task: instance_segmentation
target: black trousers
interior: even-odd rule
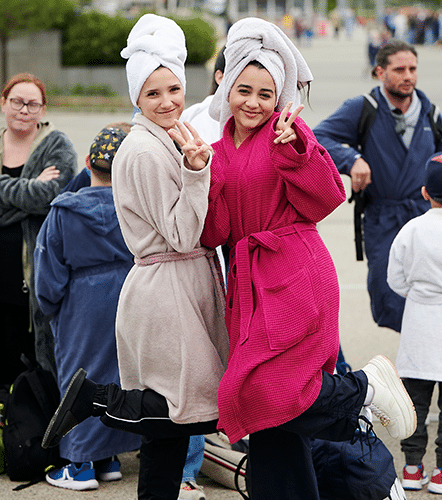
[[[136,390],[126,391],[111,383],[108,387],[108,400],[106,413],[101,419],[104,424],[110,427],[142,435],[142,444],[140,450],[140,466],[138,486],[138,500],[176,500],[178,496],[189,443],[189,436],[194,435],[208,434],[216,432],[217,420],[188,424],[175,424],[170,418],[166,399],[154,391],[147,389],[143,391]]]
[[[323,381],[320,393],[314,404],[303,414],[277,428],[267,429],[250,435],[249,450],[252,496],[253,500],[320,500],[313,467],[310,438],[320,438],[335,441],[351,440],[358,425],[358,417],[366,396],[368,382],[364,371],[349,372],[344,376],[323,373]],[[188,424],[176,424],[169,419],[167,402],[164,397],[149,389],[125,391],[116,385],[109,384],[106,414],[100,418],[106,426],[143,435],[138,490],[138,498],[144,500],[177,500],[190,436],[215,432],[217,421]]]
[[[19,374],[27,368],[20,360],[21,353],[25,353],[31,359],[35,358],[34,341],[34,334],[29,331],[29,307],[6,303],[0,303],[0,338],[2,346],[0,357],[0,383],[1,389],[6,391],[7,395],[10,386]],[[4,398],[0,397],[3,402]]]
[[[318,438],[334,441],[347,441],[354,437],[355,430],[359,427],[358,418],[365,399],[368,385],[365,372],[360,371],[348,373],[344,376],[323,373],[323,381],[320,393],[314,404],[300,416],[278,427],[264,430],[251,434],[249,440],[249,457],[251,496],[253,500],[320,500],[319,493],[313,464],[310,438]]]
[[[406,439],[401,441],[401,449],[405,454],[405,460],[408,465],[420,465],[425,454],[428,441],[427,427],[425,423],[431,403],[433,393],[436,385],[438,385],[438,397],[439,419],[438,429],[436,441],[436,466],[442,468],[442,385],[440,382],[417,379],[403,378],[403,383],[414,404],[417,416],[417,428],[413,435]]]
[[[185,464],[189,442],[189,436],[165,438],[158,439],[154,438],[148,438],[143,436],[140,451],[140,465],[138,481],[138,499],[156,500],[159,499],[170,500],[178,498],[182,474]]]

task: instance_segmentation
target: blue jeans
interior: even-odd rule
[[[198,435],[194,436],[190,436],[190,440],[188,449],[187,453],[186,462],[183,471],[182,482],[191,481],[195,481],[201,467],[203,461],[204,455],[204,451],[205,439],[204,435]]]

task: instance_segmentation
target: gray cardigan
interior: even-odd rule
[[[45,368],[54,371],[53,353],[51,352],[53,341],[48,321],[41,312],[34,294],[34,274],[33,255],[38,232],[50,208],[50,203],[73,177],[77,168],[77,155],[71,142],[64,133],[57,131],[51,123],[42,121],[39,125],[39,131],[32,145],[30,154],[24,166],[20,177],[16,178],[4,174],[0,175],[0,227],[4,227],[12,224],[21,221],[24,242],[23,249],[23,266],[24,276],[30,290],[30,304],[35,335],[37,361]],[[45,182],[36,181],[36,177],[48,166],[55,166],[61,171],[58,179]],[[3,135],[6,129],[0,129],[0,160],[3,165]]]

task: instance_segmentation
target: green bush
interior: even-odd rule
[[[127,62],[120,56],[121,50],[126,46],[128,34],[137,20],[131,20],[118,16],[111,17],[104,14],[93,11],[76,15],[70,22],[63,32],[62,51],[63,66],[88,66],[111,65],[123,65]],[[205,64],[214,54],[216,47],[216,32],[214,27],[203,19],[195,17],[186,19],[174,18],[175,22],[181,27],[185,35],[188,55],[187,54],[187,64]]]
[[[88,13],[84,13],[76,17],[75,21],[69,26],[63,36],[62,55],[63,65],[70,66],[124,65],[125,61],[120,57],[120,52],[126,45],[128,35],[133,26],[134,22],[125,18],[118,16],[112,17],[93,11]]]
[[[200,65],[204,64],[214,55],[216,48],[216,31],[213,25],[200,18],[196,18],[180,19],[174,18],[174,20],[181,28],[185,34],[187,51],[187,64],[193,64]]]

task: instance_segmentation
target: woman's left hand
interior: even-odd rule
[[[298,106],[295,111],[291,113],[289,117],[288,116],[291,107],[293,103],[289,102],[285,107],[281,113],[279,119],[277,123],[275,132],[278,136],[274,141],[275,144],[281,143],[285,144],[289,142],[297,140],[297,136],[292,125],[296,118],[304,108],[304,105]]]
[[[206,166],[210,156],[210,152],[214,152],[211,147],[202,141],[197,132],[188,122],[184,122],[185,126],[177,120],[174,120],[178,129],[169,129],[168,132],[170,137],[179,144],[191,170],[201,170]],[[188,132],[189,130],[193,137],[192,138]]]

